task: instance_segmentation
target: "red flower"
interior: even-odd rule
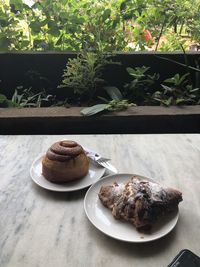
[[[147,29],[145,29],[144,32],[144,37],[147,42],[151,40],[149,39],[153,39],[152,38],[150,31]]]

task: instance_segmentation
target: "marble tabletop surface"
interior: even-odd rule
[[[200,256],[200,135],[175,134],[173,135],[79,135],[57,136],[53,135],[23,136],[0,136],[0,267],[7,267],[72,267],[119,267],[124,266],[145,267],[166,267],[180,250],[187,248]],[[176,188],[182,191],[184,200],[180,204],[179,209],[180,213],[178,223],[171,233],[160,239],[152,242],[139,244],[122,242],[107,236],[94,227],[87,218],[83,208],[83,201],[87,189],[69,193],[61,193],[45,190],[34,183],[31,178],[29,172],[32,162],[41,152],[45,152],[52,143],[62,139],[71,139],[110,158],[120,173],[133,173],[147,176]]]

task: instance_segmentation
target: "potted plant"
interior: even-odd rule
[[[52,1],[46,0],[40,1],[9,0],[0,2],[0,15],[1,19],[0,36],[0,50],[5,52],[0,52],[1,67],[0,72],[0,133],[71,133],[114,132],[118,133],[155,132],[199,132],[199,52],[185,52],[185,48],[199,42],[199,18],[198,14],[199,4],[188,1],[159,1],[155,7],[154,1],[123,1],[105,0],[100,3],[95,1]],[[113,51],[125,51],[111,56],[107,54]],[[161,52],[180,50],[181,46],[183,52]],[[90,51],[83,53],[79,51]]]
[[[59,133],[69,133],[78,132],[87,133],[94,132],[107,133],[167,132],[199,132],[199,95],[198,80],[199,72],[197,62],[199,55],[195,53],[167,53],[120,53],[113,55],[105,55],[85,52],[83,54],[67,53],[0,53],[1,63],[6,66],[1,73],[1,105],[10,107],[6,109],[1,107],[0,114],[1,132],[26,133],[54,132]],[[53,122],[56,128],[49,128]],[[9,92],[8,88],[16,89]],[[19,106],[28,108],[15,108]],[[29,108],[34,106],[39,108]]]

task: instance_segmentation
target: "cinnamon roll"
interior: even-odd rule
[[[63,140],[55,143],[49,148],[44,157],[42,161],[42,173],[44,177],[48,180],[52,182],[58,183],[62,183],[79,179],[84,177],[88,173],[89,167],[89,160],[85,153],[84,149],[80,145],[74,141],[67,140]]]

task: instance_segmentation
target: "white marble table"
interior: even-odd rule
[[[139,267],[165,267],[181,249],[188,248],[200,256],[200,135],[76,135],[72,136],[0,136],[0,267],[65,267],[122,267],[130,266]],[[153,242],[141,244],[127,243],[115,240],[103,234],[90,223],[84,212],[83,201],[86,190],[70,193],[63,193],[51,192],[41,188],[32,182],[29,172],[32,162],[40,153],[45,151],[53,142],[65,138],[72,139],[107,156],[112,158],[112,163],[123,173],[134,173],[147,176],[174,187],[182,191],[184,200],[180,205],[180,215],[178,223],[173,231],[165,237]]]

